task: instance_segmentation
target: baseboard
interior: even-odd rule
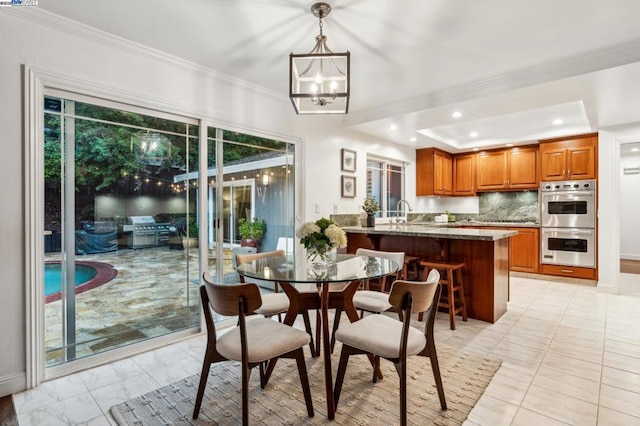
[[[0,397],[1,397],[17,393],[26,390],[26,373],[22,372],[16,374],[0,377]]]
[[[622,254],[621,252],[620,257],[620,259],[623,260],[629,260],[640,261],[640,255],[636,254]]]

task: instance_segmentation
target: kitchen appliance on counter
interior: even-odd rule
[[[596,180],[579,180],[572,181],[542,182],[540,191],[541,211],[541,263],[546,264],[592,268],[596,268]]]

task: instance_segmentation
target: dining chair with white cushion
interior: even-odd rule
[[[296,360],[308,416],[313,417],[314,413],[303,349],[311,340],[306,332],[266,318],[257,318],[247,321],[245,317],[260,308],[262,301],[260,291],[256,283],[234,284],[214,284],[209,273],[205,272],[203,276],[204,284],[199,288],[207,329],[207,343],[193,415],[194,420],[198,418],[207,382],[211,364],[229,360],[241,362],[242,400],[242,411],[243,425],[247,425],[249,420],[248,397],[248,388],[251,369],[258,366],[260,370],[260,387],[265,388],[269,379],[265,374],[264,368],[267,360],[278,358],[292,358]],[[234,328],[217,337],[212,311],[225,316],[238,316],[238,323]],[[290,395],[283,396],[285,400]]]
[[[284,292],[280,292],[279,283],[274,281],[274,293],[262,294],[263,304],[255,313],[269,317],[277,314],[281,323],[282,321],[281,314],[286,313],[290,306],[290,297]],[[236,256],[237,264],[241,265],[250,263],[271,257],[285,257],[284,249],[272,251],[249,254],[239,254]],[[306,330],[310,337],[310,341],[309,345],[312,356],[316,357],[317,346],[314,342],[313,332],[311,328],[310,318],[307,309],[301,309],[298,313],[302,315]],[[244,283],[244,276],[240,275],[240,281]],[[255,279],[251,281],[258,282],[261,280]]]
[[[404,262],[405,252],[390,252],[359,248],[355,251],[357,256],[377,257],[392,261],[399,266],[397,273],[380,278],[380,291],[370,290],[368,279],[364,283],[364,289],[357,291],[353,297],[353,303],[357,310],[361,310],[361,318],[366,310],[366,312],[378,313],[387,311],[393,308],[389,301],[388,288],[401,275]],[[341,309],[336,309],[331,341],[331,346],[332,352],[335,345],[335,333],[339,326],[341,315]],[[398,312],[402,321],[401,312]]]
[[[407,358],[416,355],[429,357],[442,410],[447,409],[434,340],[433,329],[441,290],[438,270],[432,270],[425,282],[396,280],[393,284],[389,296],[389,300],[392,306],[403,313],[403,321],[384,315],[369,315],[358,321],[341,325],[336,333],[336,339],[342,343],[342,347],[334,391],[334,400],[337,407],[350,355],[365,354],[374,354],[373,383],[377,381],[376,373],[381,357],[393,363],[400,378],[400,424],[404,426],[407,422]],[[428,312],[424,332],[411,326],[411,313]]]
[[[262,300],[263,304],[257,309],[255,313],[269,317],[275,315],[279,315],[286,312],[289,307],[289,299],[285,293],[280,291],[277,281],[274,285],[274,293],[262,294]],[[258,253],[238,253],[235,258],[237,265],[249,263],[254,261],[271,257],[285,256],[284,251],[280,250],[275,251],[271,251]],[[244,277],[240,274],[240,282],[244,283]],[[256,284],[260,285],[259,280],[253,280]]]

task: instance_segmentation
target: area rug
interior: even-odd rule
[[[349,362],[335,420],[327,420],[324,381],[324,368],[322,358],[306,358],[315,414],[313,418],[308,417],[294,360],[280,360],[266,388],[260,390],[258,369],[252,371],[249,400],[250,425],[310,425],[323,424],[346,425],[393,425],[399,423],[399,380],[392,363],[380,360],[384,379],[375,384],[371,382],[372,368],[367,357],[354,355]],[[200,375],[194,375],[111,408],[111,413],[119,425],[237,425],[242,424],[239,363],[225,362],[212,365],[199,418],[191,420]],[[408,363],[408,422],[414,425],[458,425],[462,424],[501,364],[501,360],[486,358],[441,344],[437,348],[448,410],[441,410],[429,360],[423,357],[411,357]],[[337,345],[332,360],[335,376],[341,348]]]

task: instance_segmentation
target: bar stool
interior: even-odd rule
[[[413,280],[420,280],[419,267],[421,258],[417,256],[409,256],[405,255],[401,279],[410,281]],[[410,272],[409,268],[413,269]]]
[[[438,307],[448,308],[450,323],[450,329],[456,330],[455,321],[455,315],[461,313],[463,321],[467,321],[467,312],[465,300],[462,270],[467,265],[463,262],[458,263],[452,262],[439,262],[423,261],[419,264],[424,267],[424,280],[430,269],[435,269],[439,271],[441,275],[440,284],[444,286]],[[421,315],[418,320],[422,320]],[[457,291],[457,299],[455,296]]]

